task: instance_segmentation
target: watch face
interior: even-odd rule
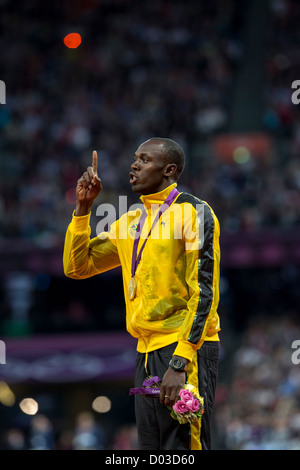
[[[185,366],[185,362],[178,358],[173,358],[171,362],[172,367],[177,370],[180,370],[184,368]]]
[[[174,367],[178,369],[179,369],[181,368],[183,364],[181,363],[183,362],[178,359],[175,359],[173,363]]]

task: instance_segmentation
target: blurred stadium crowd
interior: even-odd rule
[[[118,196],[129,194],[128,174],[134,151],[141,142],[154,135],[166,135],[179,141],[188,153],[191,137],[204,123],[203,114],[216,113],[218,127],[226,125],[226,97],[232,78],[232,69],[241,52],[238,39],[231,28],[234,2],[190,2],[140,2],[130,1],[53,2],[45,8],[43,3],[29,1],[16,7],[15,2],[6,2],[0,22],[4,32],[0,46],[2,61],[1,76],[7,84],[7,106],[1,107],[0,124],[2,133],[1,146],[1,170],[2,200],[1,235],[7,237],[20,237],[33,238],[62,236],[71,213],[77,179],[90,163],[92,148],[99,150],[100,170],[104,188],[102,201],[116,203]],[[77,50],[67,50],[61,41],[68,31],[66,25],[70,24],[83,36],[83,44]],[[199,174],[194,183],[199,191]],[[191,168],[184,181],[189,181]]]
[[[268,37],[268,53],[265,63],[267,85],[264,98],[263,128],[278,138],[271,161],[262,163],[252,159],[244,165],[221,163],[204,145],[199,149],[198,140],[205,142],[214,135],[230,128],[231,97],[239,64],[244,60],[242,23],[245,3],[214,1],[163,2],[156,0],[149,2],[125,1],[51,2],[51,7],[40,2],[30,1],[19,4],[12,0],[3,2],[0,21],[2,32],[0,48],[1,56],[0,73],[7,86],[7,105],[0,108],[1,149],[1,236],[16,238],[62,237],[73,208],[76,181],[91,160],[92,149],[98,149],[104,189],[102,201],[118,204],[118,195],[129,195],[128,171],[134,151],[141,142],[154,135],[167,135],[181,143],[187,154],[187,168],[181,183],[182,187],[206,199],[215,209],[225,231],[270,226],[292,227],[299,224],[299,206],[300,167],[297,155],[300,143],[299,110],[291,101],[291,84],[298,74],[297,26],[299,7],[297,2],[278,0],[271,1],[272,23]],[[63,37],[72,29],[82,33],[83,43],[78,49],[68,50],[62,43]]]
[[[98,150],[100,175],[104,187],[101,200],[118,206],[119,195],[128,195],[128,205],[136,202],[130,191],[128,174],[134,151],[141,142],[154,135],[167,136],[179,142],[186,152],[187,165],[179,187],[205,200],[215,209],[223,232],[259,231],[265,228],[285,231],[300,228],[300,110],[291,100],[291,83],[300,77],[300,34],[299,30],[300,4],[294,0],[269,0],[270,16],[265,45],[265,84],[261,91],[263,106],[259,128],[273,139],[272,158],[235,162],[221,161],[213,152],[210,143],[216,135],[231,131],[232,96],[240,65],[245,61],[244,28],[246,0],[174,1],[97,0],[66,2],[55,0],[51,2],[1,0],[0,5],[0,78],[6,82],[6,106],[0,106],[0,239],[51,244],[62,243],[74,207],[76,182],[91,161],[93,148]],[[288,319],[274,322],[268,314],[264,320],[256,320],[246,328],[234,354],[233,376],[221,382],[218,390],[215,423],[217,444],[220,448],[237,449],[299,448],[300,422],[300,376],[290,358],[290,344],[300,333],[298,323]],[[62,38],[71,31],[78,31],[84,40],[78,49],[66,49]],[[6,436],[6,447],[26,445],[21,431],[13,429]],[[46,420],[41,419],[36,426],[47,429]],[[51,441],[52,448],[62,445]],[[134,436],[131,443],[114,445],[134,445]],[[119,440],[127,434],[120,431]]]
[[[4,433],[3,440],[3,448],[7,450],[109,450],[137,450],[137,437],[136,426],[133,424],[124,425],[117,429],[110,442],[103,426],[90,411],[82,411],[76,415],[75,421],[71,427],[62,429],[60,433],[50,418],[43,414],[39,414],[33,417],[26,433],[22,428],[18,427],[10,428]]]
[[[300,382],[299,365],[292,358],[294,351],[292,344],[295,339],[300,337],[300,327],[296,317],[277,320],[272,323],[268,318],[252,318],[242,337],[241,343],[234,353],[233,371],[229,387],[220,386],[217,394],[216,423],[219,445],[223,448],[234,450],[300,450],[299,438],[300,432]]]

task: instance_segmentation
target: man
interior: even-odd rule
[[[219,222],[208,204],[187,193],[180,193],[176,190],[177,182],[184,168],[184,152],[177,143],[169,139],[156,137],[148,140],[139,146],[134,156],[130,174],[130,182],[133,192],[140,195],[144,211],[129,211],[111,225],[109,232],[104,232],[91,240],[89,221],[92,204],[103,187],[97,173],[97,153],[93,152],[93,163],[78,181],[76,192],[77,198],[75,212],[66,234],[64,253],[64,271],[67,276],[77,279],[86,278],[121,265],[126,306],[126,327],[130,334],[138,339],[135,381],[135,386],[140,386],[149,375],[160,377],[162,381],[159,400],[139,395],[135,395],[135,409],[140,449],[162,450],[210,449],[210,424],[217,376],[220,326],[217,311],[219,299]],[[197,388],[204,399],[204,413],[202,419],[192,424],[180,424],[170,416],[170,408],[178,399],[180,390],[186,381]]]

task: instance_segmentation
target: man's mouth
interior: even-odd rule
[[[130,177],[130,184],[135,184],[137,180],[137,176],[132,172],[131,171],[129,175]]]

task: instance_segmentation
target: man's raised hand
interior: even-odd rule
[[[102,189],[102,185],[101,181],[98,176],[98,162],[97,153],[94,149],[93,153],[92,166],[89,166],[77,182],[76,195],[76,203],[75,216],[79,216],[86,215],[90,212],[92,205],[94,201]]]

